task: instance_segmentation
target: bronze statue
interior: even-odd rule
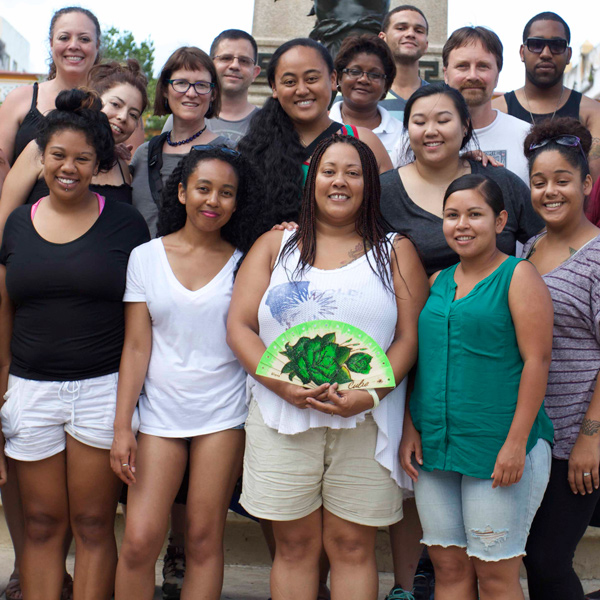
[[[334,58],[341,45],[342,41],[348,36],[369,33],[377,35],[381,29],[381,24],[385,15],[389,10],[391,0],[314,0],[314,5],[310,14],[317,14],[317,23],[308,36],[319,41],[327,47]]]

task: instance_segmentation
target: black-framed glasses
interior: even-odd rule
[[[546,46],[550,49],[551,54],[555,55],[559,55],[564,53],[568,47],[568,43],[566,39],[558,38],[551,39],[538,37],[528,37],[525,43],[527,48],[531,53],[541,54]]]
[[[368,79],[374,82],[378,82],[382,81],[386,79],[386,75],[381,73],[375,72],[369,72],[354,68],[346,68],[341,71],[345,74],[351,79],[359,79],[363,75],[367,75]]]
[[[213,61],[217,61],[223,64],[229,65],[229,64],[233,63],[236,58],[241,67],[249,68],[255,65],[255,61],[249,57],[232,55],[233,54],[223,54],[221,55],[217,55],[213,57]]]
[[[216,83],[205,81],[199,81],[192,83],[184,79],[176,79],[172,80],[167,80],[167,83],[171,85],[174,91],[183,94],[187,93],[190,88],[193,87],[197,94],[202,95],[209,94],[214,87]]]
[[[581,144],[581,141],[579,137],[574,135],[562,135],[545,139],[537,143],[531,143],[529,150],[535,150],[541,148],[547,145],[548,143],[553,142],[560,145],[568,147],[578,147],[582,155],[587,163],[587,158]]]
[[[200,152],[210,150],[217,150],[234,157],[238,157],[242,155],[236,150],[229,148],[225,146],[218,146],[206,144],[204,145],[196,145],[192,146],[191,150]]]

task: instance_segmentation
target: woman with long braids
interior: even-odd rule
[[[251,249],[236,278],[228,322],[228,341],[247,372],[253,375],[266,346],[290,327],[309,320],[325,318],[347,322],[365,331],[386,351],[399,386],[394,389],[337,391],[337,384],[325,384],[311,390],[288,383],[254,375],[247,423],[242,504],[254,516],[272,521],[277,549],[271,576],[272,599],[314,600],[318,593],[320,553],[323,545],[331,564],[332,599],[376,600],[378,583],[374,546],[377,527],[394,523],[402,517],[402,492],[397,482],[400,472],[397,451],[403,414],[406,375],[416,357],[416,322],[427,295],[427,280],[412,242],[400,235],[391,234],[380,213],[378,166],[370,147],[354,137],[334,135],[323,140],[313,154],[304,191],[298,231],[272,231],[261,237]]]
[[[272,90],[272,96],[252,119],[248,133],[239,141],[239,150],[253,161],[264,181],[263,211],[268,215],[272,225],[298,218],[303,187],[312,154],[321,140],[336,133],[358,137],[370,147],[376,157],[379,173],[392,168],[392,164],[385,149],[375,134],[367,128],[343,125],[330,119],[328,110],[336,85],[336,75],[331,55],[323,45],[308,38],[298,38],[286,42],[273,53],[266,72],[268,82]]]
[[[0,393],[6,400],[0,413],[6,453],[13,461],[21,494],[25,524],[25,541],[21,566],[22,593],[29,600],[59,600],[64,574],[64,540],[71,526],[76,544],[74,594],[77,599],[108,599],[112,596],[117,554],[114,532],[115,509],[121,485],[110,469],[109,454],[116,401],[118,367],[122,348],[124,324],[122,299],[128,258],[132,248],[148,240],[148,229],[138,212],[124,203],[108,201],[88,189],[93,175],[114,165],[114,140],[100,99],[94,92],[75,89],[61,92],[56,99],[57,108],[46,116],[37,139],[42,154],[49,195],[32,205],[19,207],[8,217],[0,251]]]
[[[593,187],[587,158],[592,142],[591,134],[579,121],[569,117],[536,123],[523,144],[529,163],[532,205],[546,225],[545,232],[532,239],[524,248],[524,254],[537,268],[549,289],[554,305],[554,333],[551,362],[545,399],[546,409],[554,424],[555,432],[550,479],[544,498],[533,522],[524,560],[527,571],[530,600],[554,599],[577,600],[583,598],[582,585],[573,568],[574,552],[589,523],[600,496],[600,386],[598,382],[600,371],[600,229],[587,219],[584,212],[586,198]]]

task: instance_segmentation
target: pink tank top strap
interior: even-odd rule
[[[98,193],[94,192],[98,200],[99,211],[99,215],[101,215],[103,210],[105,206],[105,198]]]
[[[96,196],[98,201],[99,215],[101,215],[104,209],[105,205],[105,198],[98,193],[94,192],[95,196]],[[40,203],[45,198],[41,198],[31,206],[31,220],[33,221],[34,217],[36,213]]]
[[[33,222],[34,217],[36,213],[40,203],[43,198],[41,198],[31,206],[31,219]]]

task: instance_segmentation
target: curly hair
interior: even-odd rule
[[[96,91],[79,88],[60,91],[55,102],[57,108],[47,113],[35,141],[43,154],[52,136],[57,133],[66,130],[81,131],[85,136],[87,141],[95,150],[100,171],[109,171],[114,165],[116,161],[114,150],[114,140],[107,116],[102,111],[102,102]]]
[[[200,150],[193,150],[180,161],[168,180],[163,190],[158,220],[158,236],[167,235],[183,228],[187,218],[186,208],[179,200],[179,183],[186,189],[190,177],[200,162],[210,160],[218,160],[231,165],[238,178],[236,198],[236,209],[231,218],[221,229],[221,237],[245,254],[260,235],[269,229],[260,212],[260,188],[253,167],[240,153],[216,146]]]
[[[74,12],[78,12],[84,15],[91,21],[94,26],[98,51],[96,57],[94,64],[99,63],[101,56],[100,52],[101,28],[98,19],[90,10],[77,6],[69,6],[55,11],[51,19],[49,30],[49,41],[52,45],[52,39],[54,34],[54,30],[58,19],[64,15],[69,14]],[[52,56],[52,52],[50,52],[49,65],[49,71],[48,80],[51,80],[55,78],[57,73],[55,64]]]
[[[363,200],[356,216],[355,229],[362,238],[364,251],[371,268],[388,290],[394,293],[390,264],[390,253],[395,254],[393,246],[386,234],[394,229],[386,222],[381,212],[380,205],[381,188],[377,161],[369,146],[355,137],[336,134],[321,141],[313,153],[303,194],[298,228],[286,243],[281,253],[281,260],[290,255],[298,245],[300,252],[300,258],[295,275],[301,275],[306,268],[313,265],[316,257],[316,205],[315,188],[319,165],[327,149],[336,144],[346,144],[354,147],[359,156],[363,173]],[[373,251],[374,265],[368,250]]]
[[[534,125],[524,140],[524,153],[528,161],[530,175],[536,158],[544,151],[554,150],[560,153],[570,165],[580,170],[582,182],[590,172],[587,156],[592,144],[592,136],[588,129],[578,120],[570,117],[563,117],[556,119],[546,119]],[[578,146],[567,146],[557,143],[556,139],[562,136],[574,136],[580,139]],[[543,143],[545,144],[532,150],[531,145],[536,145]]]
[[[382,39],[375,35],[365,34],[358,36],[350,36],[345,38],[335,58],[335,67],[339,82],[343,75],[342,71],[347,67],[357,54],[363,53],[376,56],[380,59],[385,76],[383,92],[381,100],[385,98],[393,82],[396,75],[396,68],[392,54],[388,46]]]
[[[303,185],[303,176],[302,165],[305,159],[304,150],[292,121],[282,108],[278,100],[270,97],[265,103],[261,111],[257,111],[251,121],[248,132],[239,142],[238,149],[253,162],[259,175],[263,178],[263,206],[262,211],[268,218],[271,226],[283,221],[296,220],[298,216]],[[321,44],[309,38],[297,38],[289,41],[280,46],[273,54],[267,68],[267,79],[272,89],[275,85],[275,73],[281,57],[290,50],[298,46],[312,48],[319,54],[329,74],[333,73],[334,69],[333,61],[327,49]]]
[[[117,85],[126,84],[136,88],[140,93],[142,98],[141,114],[147,108],[148,102],[147,90],[148,80],[142,71],[139,62],[135,59],[129,58],[123,64],[116,61],[107,62],[95,65],[91,70],[88,77],[88,85],[96,91],[100,96]]]
[[[193,71],[198,70],[206,70],[210,75],[210,79],[214,86],[211,93],[212,99],[204,118],[208,119],[218,117],[221,107],[221,87],[213,61],[204,51],[196,47],[180,47],[171,54],[161,71],[157,81],[154,105],[154,115],[161,116],[173,113],[166,99],[168,82],[176,70],[185,69]]]

